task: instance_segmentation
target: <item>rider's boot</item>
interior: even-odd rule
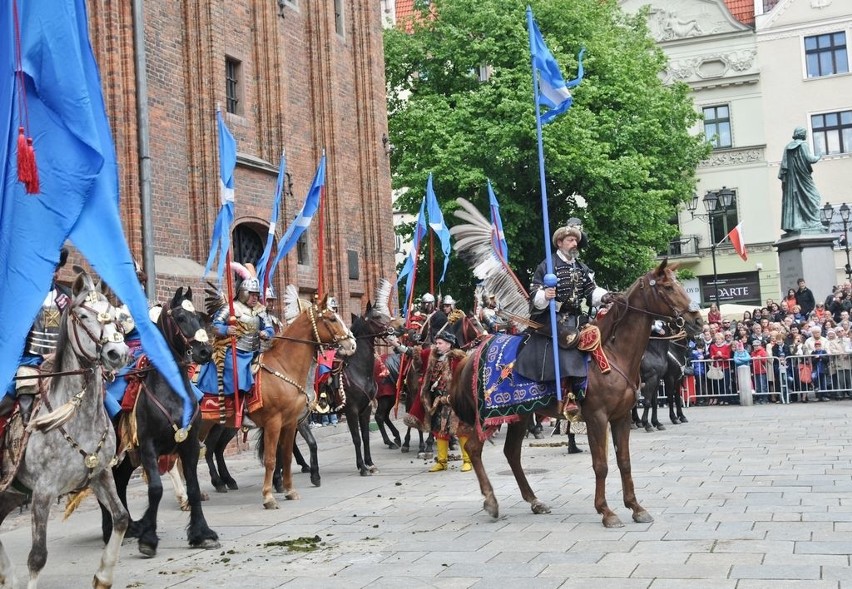
[[[446,439],[436,438],[437,455],[435,459],[435,464],[430,468],[429,472],[436,472],[446,470],[447,466],[449,446],[449,441]]]
[[[568,437],[568,453],[571,454],[581,453],[584,451],[578,447],[576,443],[575,434],[569,432]]]
[[[468,453],[466,448],[466,444],[469,439],[465,436],[460,436],[459,440],[462,456],[463,463],[460,469],[462,473],[463,472],[467,472],[472,470],[472,464]]]
[[[18,388],[16,392],[18,397],[19,410],[22,420],[23,426],[26,427],[30,420],[33,408],[36,391],[36,387],[32,386]]]

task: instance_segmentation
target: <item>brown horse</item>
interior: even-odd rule
[[[608,472],[606,431],[610,425],[618,464],[622,480],[624,505],[632,510],[634,522],[649,523],[654,518],[636,501],[629,454],[630,412],[636,400],[641,359],[648,342],[652,320],[659,319],[696,334],[700,329],[701,319],[697,309],[673,274],[673,270],[664,260],[659,266],[638,279],[625,294],[614,295],[614,304],[598,321],[603,349],[613,369],[604,374],[593,360],[589,370],[588,393],[582,405],[596,479],[595,506],[606,527],[620,527],[624,525],[606,503],[605,482]],[[457,369],[451,393],[451,403],[461,422],[459,435],[468,435],[467,448],[484,497],[484,508],[495,519],[498,515],[498,503],[482,462],[483,441],[475,432],[479,418],[476,394],[472,389],[472,378],[480,368],[475,360],[479,354],[469,355]],[[527,430],[530,414],[516,416],[518,420],[509,424],[503,451],[510,465],[524,500],[530,503],[533,513],[550,513],[550,508],[538,499],[528,483],[521,464],[522,441]],[[554,396],[548,407],[536,412],[555,417],[560,416],[559,403]]]

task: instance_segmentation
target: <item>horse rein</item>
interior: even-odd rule
[[[117,331],[112,339],[105,337],[104,334],[105,326],[109,323],[115,321],[110,312],[99,312],[84,302],[77,306],[72,306],[69,310],[69,317],[72,323],[72,328],[73,338],[72,343],[75,354],[93,364],[101,364],[100,355],[104,344],[111,343],[119,343],[123,342],[123,335]],[[101,327],[100,333],[96,336],[82,321],[76,310],[78,307],[89,311],[95,314]],[[85,333],[95,345],[96,349],[96,356],[90,357],[82,348],[78,328],[82,328]],[[99,301],[98,296],[93,290],[86,297],[86,302],[94,303]]]
[[[173,307],[161,314],[158,323],[162,321],[161,331],[171,337],[165,338],[170,348],[181,356],[186,357],[180,363],[183,367],[191,363],[192,349],[192,345],[194,342],[202,344],[207,343],[206,333],[203,329],[199,329],[192,337],[188,337],[183,332],[173,315]],[[181,352],[174,343],[171,336],[179,336],[183,344],[184,350]],[[167,326],[165,321],[169,321]]]
[[[667,315],[656,313],[630,305],[627,301],[627,297],[622,298],[620,297],[613,299],[613,303],[621,305],[627,309],[642,313],[656,318],[663,319],[675,334],[685,334],[685,321],[683,317],[684,311],[675,306],[663,290],[657,290],[657,280],[651,279],[647,283],[654,291],[673,312],[673,315]],[[648,294],[649,290],[645,288],[645,278],[644,276],[639,279],[639,288],[642,292],[644,303],[648,304]],[[691,305],[686,312],[691,312]]]

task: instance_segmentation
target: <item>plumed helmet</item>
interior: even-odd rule
[[[266,300],[275,300],[278,298],[277,297],[274,290],[272,286],[268,286],[266,290],[265,295]]]
[[[327,300],[327,307],[332,310],[336,312],[338,311],[338,303],[336,298],[331,296],[329,296]]]
[[[443,299],[442,304],[445,305],[455,305],[456,301],[449,295],[445,295]]]
[[[435,301],[435,297],[430,293],[425,293],[422,297],[421,302],[426,303],[434,303]]]
[[[240,290],[249,293],[253,293],[260,294],[261,290],[259,280],[255,277],[250,277],[243,280],[240,286]]]

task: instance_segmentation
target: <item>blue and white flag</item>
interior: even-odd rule
[[[416,272],[416,266],[419,255],[419,251],[422,239],[426,235],[428,228],[426,222],[426,196],[421,202],[419,213],[414,230],[412,248],[404,264],[397,277],[397,285],[402,278],[407,276],[405,295],[403,306],[402,316],[408,317],[408,307],[413,289]]]
[[[282,152],[279,169],[273,206],[270,219],[267,239],[264,251],[257,263],[257,274],[264,288],[263,297],[265,301],[266,273],[266,269],[273,245],[281,203],[284,182],[286,178],[286,154]]]
[[[492,246],[499,256],[504,264],[508,263],[508,248],[504,233],[502,221],[500,215],[498,202],[489,179],[487,182],[487,186],[489,197],[492,231]]]
[[[428,216],[429,226],[438,236],[441,244],[441,248],[444,255],[444,264],[439,283],[444,281],[451,250],[450,236],[450,232],[444,221],[443,215],[435,194],[433,187],[432,174],[430,173],[427,183],[426,196],[427,212]]]
[[[217,110],[218,141],[219,153],[220,181],[220,196],[221,206],[215,222],[211,243],[211,248],[203,275],[208,275],[218,252],[219,260],[217,274],[220,283],[222,279],[227,253],[230,247],[230,236],[231,228],[234,218],[234,171],[236,167],[236,141],[225,124],[220,111]]]
[[[85,0],[13,0],[19,4],[21,51],[29,125],[37,153],[41,193],[29,196],[17,179],[16,160],[19,94],[16,87],[12,1],[4,4],[0,11],[0,163],[3,175],[0,190],[0,331],[0,383],[4,386],[13,378],[29,328],[50,287],[61,245],[69,237],[97,272],[128,307],[135,320],[146,355],[184,400],[183,426],[187,426],[196,406],[194,396],[184,388],[183,378],[164,339],[148,317],[147,300],[135,274],[135,267],[122,229],[118,206],[118,172],[115,150],[106,113],[99,74],[89,39]]]
[[[269,271],[269,280],[271,280],[279,262],[297,243],[299,238],[310,225],[313,218],[319,208],[326,177],[326,157],[323,153],[311,186],[306,196],[303,206],[279,241],[277,254]]]
[[[581,49],[578,58],[578,77],[566,83],[561,72],[558,64],[546,44],[534,19],[531,22],[530,47],[534,68],[538,75],[538,93],[536,99],[540,105],[546,106],[549,110],[541,115],[541,122],[546,123],[568,110],[573,103],[573,99],[569,89],[575,87],[583,80],[583,69],[582,60],[585,50]]]

